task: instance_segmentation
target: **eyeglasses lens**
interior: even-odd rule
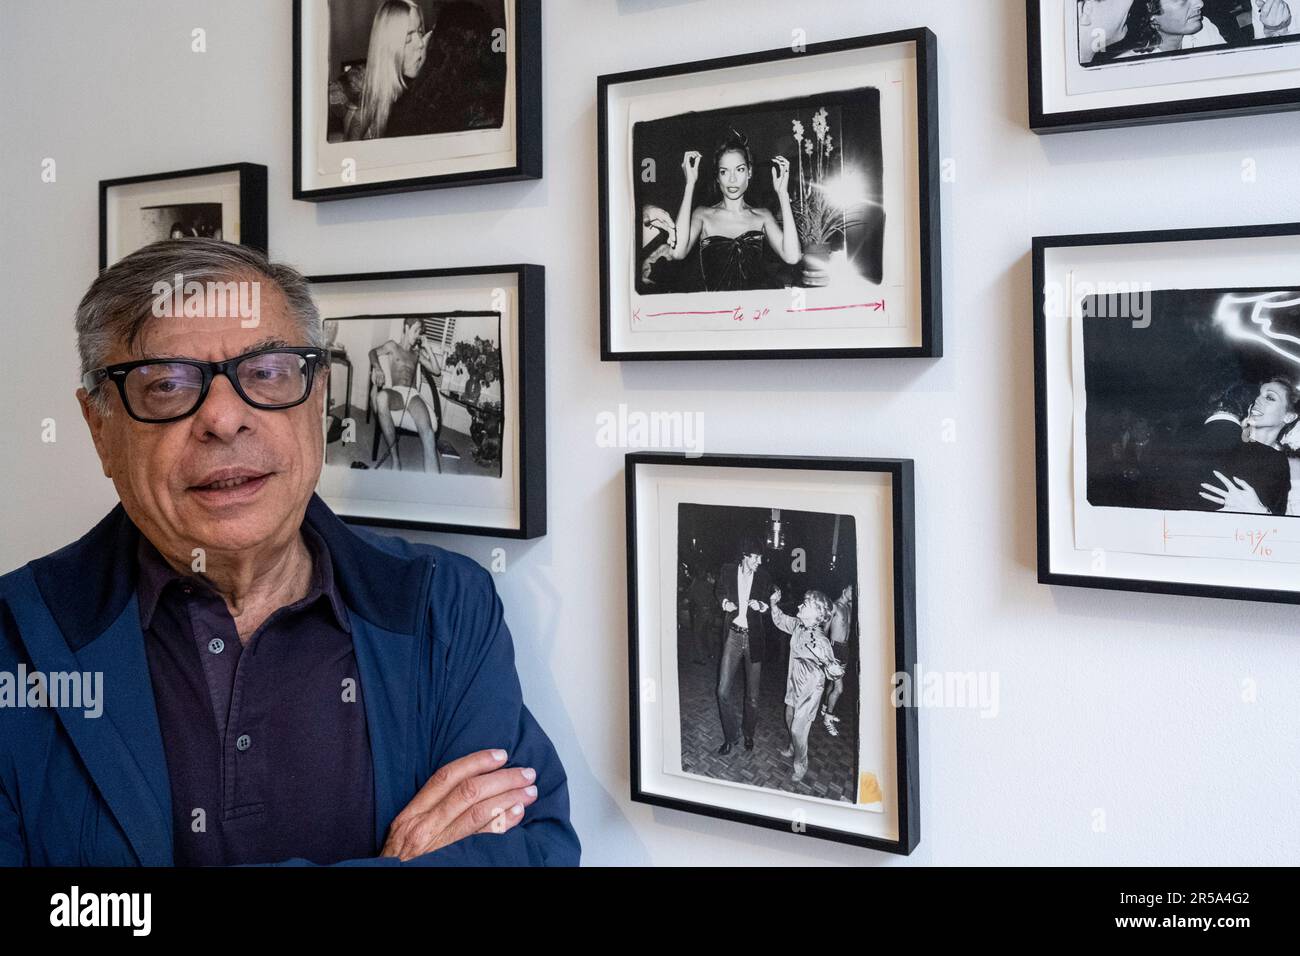
[[[166,419],[186,414],[193,408],[201,392],[203,374],[199,368],[182,364],[161,363],[137,367],[127,374],[124,381],[126,396],[132,411],[138,416],[148,419]]]
[[[278,405],[291,404],[303,398],[308,387],[307,360],[301,356],[293,353],[270,352],[247,357],[237,365],[236,372],[239,382],[246,395],[254,402],[265,405]]]

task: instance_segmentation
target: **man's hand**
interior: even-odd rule
[[[504,833],[523,819],[525,807],[536,801],[535,772],[532,768],[501,768],[507,756],[503,750],[483,750],[465,756],[440,767],[391,823],[381,856],[397,856],[404,862],[477,833]]]
[[[737,605],[728,599],[724,599],[722,602],[722,607],[725,612],[729,613],[737,610]]]

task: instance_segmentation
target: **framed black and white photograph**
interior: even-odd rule
[[[99,266],[101,270],[141,247],[166,238],[200,237],[217,238],[267,250],[267,189],[266,166],[248,163],[231,164],[105,180],[99,182]]]
[[[1030,127],[1039,133],[1257,113],[1300,108],[1300,0],[1027,0]]]
[[[331,369],[325,426],[326,444],[318,492],[342,518],[358,523],[523,538],[542,536],[546,529],[544,330],[544,271],[537,265],[506,265],[458,269],[322,276],[310,279],[324,321]]]
[[[1300,224],[1035,238],[1034,247],[1039,581],[1046,583],[1300,603],[1300,284]]]
[[[906,855],[919,841],[916,709],[902,687],[915,667],[913,490],[911,460],[671,454],[644,452],[626,458],[632,800]]]
[[[601,356],[603,360],[829,357],[933,357],[941,354],[941,302],[936,41],[930,30],[918,29],[600,76],[597,83],[601,229]]]
[[[294,199],[313,201],[542,177],[541,0],[294,0]]]

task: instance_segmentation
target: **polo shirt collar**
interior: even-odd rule
[[[208,592],[215,593],[210,584],[201,576],[180,573],[171,566],[145,535],[139,534],[136,551],[139,573],[137,588],[141,625],[144,630],[149,629],[161,598],[167,587],[178,582],[188,582]],[[337,624],[346,633],[351,633],[350,620],[335,582],[333,563],[326,540],[305,520],[300,528],[313,562],[312,578],[307,597],[322,595],[326,597]]]

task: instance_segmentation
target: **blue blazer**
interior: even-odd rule
[[[0,577],[0,675],[25,673],[102,672],[101,713],[96,718],[75,707],[0,705],[0,866],[169,866],[174,864],[170,786],[137,607],[135,550],[139,533],[120,503],[80,540]],[[382,847],[390,822],[441,765],[479,749],[504,748],[508,766],[534,766],[539,794],[518,825],[502,834],[477,834],[402,864],[393,857],[346,861],[334,865],[577,865],[581,846],[570,822],[566,774],[550,741],[522,701],[511,640],[491,575],[472,560],[444,549],[349,527],[314,493],[305,517],[328,544],[338,586],[350,619],[373,759],[376,844]],[[312,865],[295,858],[277,865]]]

